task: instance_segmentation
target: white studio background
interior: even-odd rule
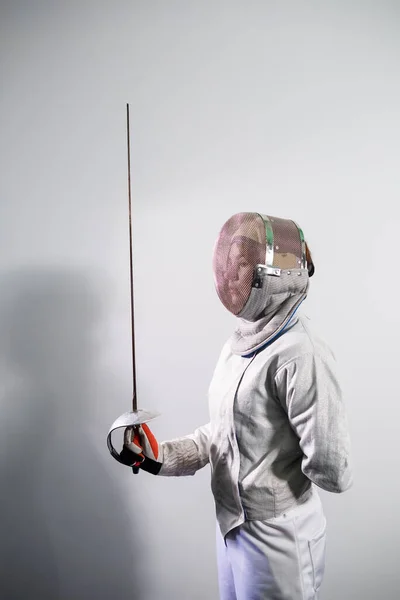
[[[397,564],[400,523],[398,508],[398,316],[397,237],[400,230],[398,169],[400,153],[400,8],[397,2],[291,1],[65,1],[0,1],[0,133],[1,170],[0,187],[1,508],[0,595],[5,600],[20,600],[28,589],[31,600],[184,600],[217,599],[213,508],[207,468],[192,478],[178,480],[132,475],[109,457],[105,442],[108,427],[117,416],[130,408],[131,388],[125,105],[130,102],[131,114],[138,388],[140,406],[162,412],[152,428],[160,440],[186,434],[207,421],[207,390],[220,349],[235,323],[219,302],[213,288],[211,262],[214,240],[224,221],[237,211],[254,211],[296,219],[303,227],[317,265],[305,311],[335,352],[340,366],[352,433],[355,480],[352,490],[340,496],[321,493],[329,524],[328,564],[321,600],[395,600],[400,584]]]

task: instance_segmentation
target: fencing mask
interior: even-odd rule
[[[267,322],[274,319],[274,323],[279,328],[305,297],[308,289],[309,276],[313,274],[313,267],[306,245],[302,230],[294,221],[255,213],[239,213],[234,215],[223,225],[214,248],[213,265],[215,286],[219,297],[226,308],[236,316],[247,321],[254,322],[262,318]]]

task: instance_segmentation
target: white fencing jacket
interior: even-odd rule
[[[313,334],[307,317],[297,315],[279,337],[247,358],[232,352],[230,341],[225,344],[216,367],[209,391],[209,405],[210,421],[190,435],[161,443],[163,465],[159,474],[167,476],[190,476],[210,462],[211,469],[211,486],[215,501],[217,518],[223,536],[247,520],[265,520],[274,517],[307,500],[313,483],[327,491],[339,493],[348,489],[353,482],[350,464],[350,444],[346,412],[337,378],[334,356],[325,343]]]

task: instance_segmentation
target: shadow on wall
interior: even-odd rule
[[[128,522],[123,502],[92,443],[89,434],[91,409],[96,403],[93,379],[96,356],[96,330],[101,318],[101,305],[88,274],[61,268],[26,269],[0,278],[0,565],[0,598],[7,600],[22,600],[28,596],[31,600],[142,600],[144,585],[138,574],[137,557],[143,553],[132,532],[132,522]],[[97,434],[105,439],[106,434],[102,431]]]

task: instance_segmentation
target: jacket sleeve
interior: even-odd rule
[[[337,377],[334,356],[321,357],[311,353],[293,359],[278,370],[275,377],[277,395],[288,416],[291,426],[298,437],[300,448],[303,454],[302,471],[311,481],[324,490],[340,494],[350,488],[353,482],[352,470],[350,464],[350,440],[346,410],[343,402],[341,389]]]
[[[162,476],[185,476],[194,475],[197,471],[205,466],[209,461],[210,433],[210,423],[198,428],[193,434],[160,443],[163,463],[159,473]]]

